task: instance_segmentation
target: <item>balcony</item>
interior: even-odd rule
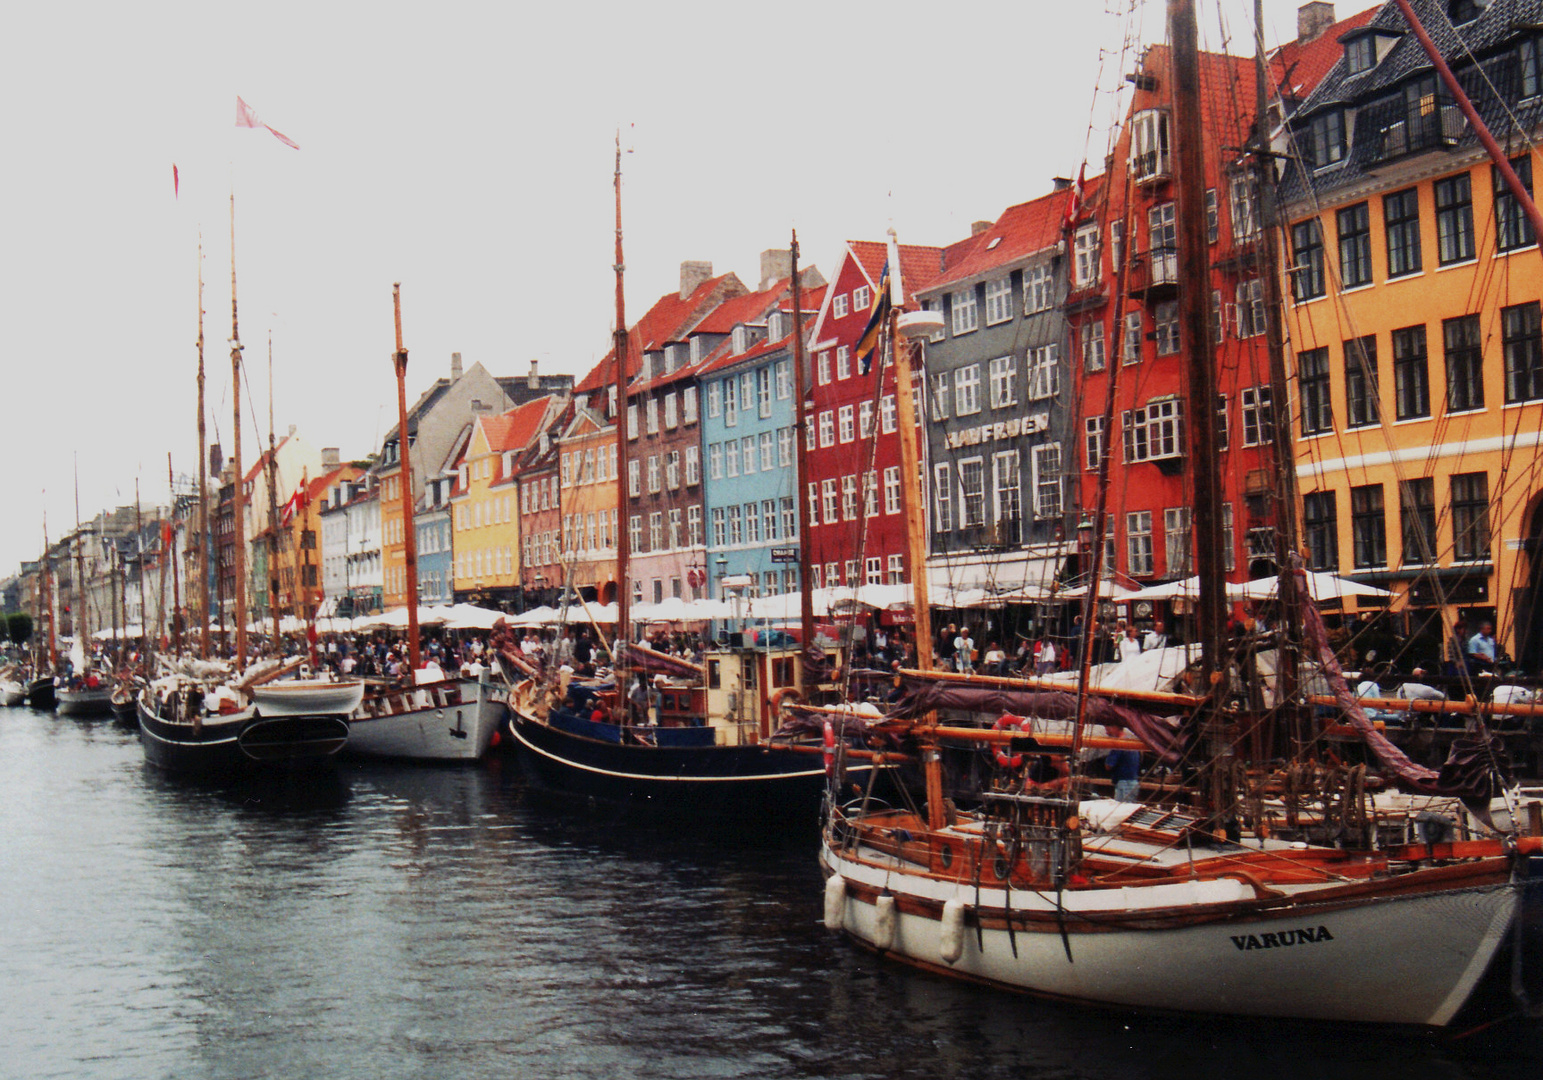
[[[1179,277],[1177,249],[1164,247],[1133,255],[1129,263],[1126,274],[1126,292],[1131,298],[1158,301],[1174,298],[1178,292]]]
[[[1022,535],[1022,518],[1005,518],[997,522],[959,529],[954,533],[957,548],[978,551],[996,551],[1020,546]]]
[[[1370,173],[1395,164],[1404,165],[1423,157],[1445,154],[1456,146],[1467,130],[1467,122],[1460,110],[1445,94],[1413,104],[1397,98],[1364,108],[1357,119],[1357,129],[1370,133],[1372,159],[1368,166]]]

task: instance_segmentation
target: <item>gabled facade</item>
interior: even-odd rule
[[[1077,495],[1065,477],[1075,475],[1071,418],[1075,387],[1068,365],[1070,349],[1065,315],[1060,306],[1067,278],[1063,224],[1072,194],[1069,183],[1061,180],[1054,192],[1007,209],[997,221],[977,228],[969,254],[917,295],[924,307],[942,313],[945,327],[926,344],[926,384],[917,406],[925,411],[930,502],[931,571],[933,590],[1051,584],[1059,571],[1069,533],[1065,523]]]
[[[1298,475],[1305,543],[1311,565],[1391,589],[1412,633],[1435,639],[1461,612],[1471,625],[1493,618],[1501,645],[1530,668],[1543,661],[1538,555],[1543,537],[1543,498],[1534,467],[1543,429],[1543,274],[1533,230],[1394,4],[1337,39],[1338,56],[1331,71],[1292,118],[1276,149],[1290,155],[1281,186],[1287,265]],[[1543,164],[1531,149],[1543,125],[1543,48],[1537,3],[1512,0],[1485,3],[1415,0],[1414,8],[1526,184]]]
[[[527,587],[538,591],[565,581],[567,567],[572,566],[571,586],[587,600],[604,604],[617,601],[616,542],[619,519],[617,496],[617,463],[616,426],[611,405],[615,396],[606,388],[598,388],[580,397],[556,443],[557,468],[536,476],[522,477],[522,555]]]
[[[319,609],[325,595],[323,553],[321,540],[322,512],[329,507],[328,498],[334,490],[363,476],[365,470],[352,464],[339,464],[337,449],[323,450],[324,475],[302,478],[303,490],[298,493],[286,511],[281,548],[280,587],[281,601],[301,619],[313,617]]]

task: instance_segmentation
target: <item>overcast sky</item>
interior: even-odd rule
[[[0,344],[3,348],[0,576],[39,552],[44,508],[54,538],[74,525],[72,458],[79,454],[81,516],[133,499],[138,476],[146,502],[165,501],[168,450],[179,473],[196,470],[197,243],[203,230],[209,432],[230,450],[230,190],[235,189],[240,328],[247,366],[245,457],[267,427],[267,340],[272,333],[276,425],[355,458],[371,453],[395,416],[391,282],[401,281],[410,398],[448,369],[452,350],[500,375],[541,369],[582,375],[607,348],[612,319],[612,133],[623,126],[628,321],[677,284],[681,260],[709,260],[755,287],[759,254],[799,231],[804,260],[828,272],[845,238],[880,239],[892,219],[904,243],[945,244],[1104,154],[1136,43],[1163,38],[1162,3],[1132,13],[1126,0],[981,0],[962,6],[901,3],[389,4],[21,3],[8,9],[0,65],[7,147],[0,183]],[[1247,0],[1201,3],[1201,46],[1250,52]],[[1266,0],[1266,38],[1271,44],[1295,34],[1295,0]],[[236,95],[302,149],[234,125]]]

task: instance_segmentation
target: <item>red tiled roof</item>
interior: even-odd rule
[[[677,292],[664,295],[629,330],[627,380],[634,379],[640,367],[642,352],[662,346],[667,341],[676,340],[690,327],[700,308],[716,290],[733,280],[732,284],[737,286],[737,278],[730,272],[704,281],[683,301]],[[575,389],[575,393],[588,393],[616,383],[614,346]]]
[[[498,416],[478,418],[491,452],[497,453],[526,448],[540,431],[554,396],[548,395],[528,402]]]
[[[245,474],[244,483],[249,484],[254,483],[262,471],[266,468],[270,452],[264,449],[249,471]],[[275,453],[287,443],[289,436],[286,436],[278,440],[274,448]]]
[[[912,245],[899,245],[901,284],[909,305],[914,292],[927,287],[944,271],[946,254],[949,249]],[[886,242],[864,241],[849,241],[849,247],[876,287],[889,253]]]
[[[1269,77],[1273,86],[1280,89],[1286,97],[1300,101],[1307,97],[1343,54],[1343,47],[1338,39],[1344,34],[1367,24],[1380,11],[1380,5],[1336,22],[1317,38],[1305,43],[1294,40],[1278,47],[1270,58]]]
[[[729,333],[736,325],[759,322],[789,287],[791,279],[777,280],[769,289],[728,298],[719,304],[698,323],[690,328],[691,333],[701,332],[724,334]]]
[[[828,284],[814,288],[801,290],[800,297],[803,313],[811,319],[819,312],[824,301],[825,295],[830,287]],[[778,310],[791,313],[793,307],[791,291],[781,299]],[[805,325],[809,325],[809,319],[805,319]]]
[[[994,268],[1009,264],[1028,255],[1054,246],[1061,238],[1061,226],[1072,192],[1068,189],[1054,192],[1008,208],[990,227],[972,238],[975,242],[968,252],[934,280],[932,286],[965,279]]]

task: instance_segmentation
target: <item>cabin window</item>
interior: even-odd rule
[[[721,661],[717,659],[710,659],[708,662],[708,689],[719,689],[721,686],[721,671],[720,669]]]

